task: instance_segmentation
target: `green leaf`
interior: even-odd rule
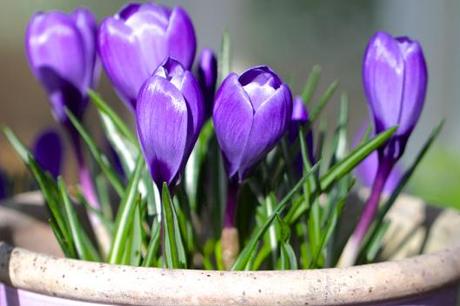
[[[98,217],[102,224],[105,226],[109,233],[113,233],[114,225],[112,221],[106,218],[102,212],[98,209],[89,204],[85,197],[84,196],[80,188],[77,192],[77,196],[79,203],[81,203],[89,213],[91,213]]]
[[[258,242],[265,233],[268,228],[271,224],[277,215],[281,214],[285,208],[289,203],[291,198],[302,186],[304,182],[317,168],[318,164],[316,164],[311,170],[310,172],[303,176],[300,180],[282,200],[278,204],[269,218],[265,222],[262,226],[260,226],[256,232],[251,238],[243,249],[233,265],[231,270],[243,270],[246,266],[251,258],[250,258],[254,251],[256,247]]]
[[[379,134],[367,142],[360,145],[352,151],[349,155],[329,169],[326,174],[321,177],[321,190],[327,190],[335,182],[351,171],[355,167],[365,158],[387,141],[395,132],[397,129],[397,127],[393,127]]]
[[[283,270],[295,270],[298,268],[297,259],[296,255],[294,250],[289,242],[283,242],[280,246],[280,269]]]
[[[197,198],[199,179],[204,162],[208,151],[210,140],[213,135],[214,131],[212,121],[208,120],[204,125],[201,131],[197,141],[193,150],[186,165],[184,178],[185,188],[186,192],[188,196],[191,209],[195,213],[197,209]]]
[[[114,170],[107,157],[100,151],[95,142],[86,130],[81,124],[75,116],[67,109],[65,111],[72,124],[76,128],[80,135],[87,145],[92,155],[101,169],[104,173],[116,192],[121,197],[124,192],[124,188],[123,184],[116,171]]]
[[[315,65],[310,73],[302,92],[301,96],[305,104],[309,104],[316,90],[320,77],[321,72],[321,68],[319,65]]]
[[[109,263],[118,264],[123,260],[123,248],[125,247],[128,236],[134,217],[136,206],[138,202],[138,185],[143,169],[145,166],[142,155],[139,155],[137,160],[135,169],[129,180],[128,185],[125,192],[122,196],[121,203],[118,210],[114,226],[115,230],[114,237],[108,259]]]
[[[170,194],[167,184],[164,182],[162,190],[162,206],[164,215],[162,219],[164,228],[164,235],[163,256],[165,259],[166,268],[186,268],[187,264],[185,250],[182,240],[180,226]]]
[[[58,189],[56,183],[52,177],[43,171],[27,148],[16,136],[9,128],[5,127],[4,126],[3,131],[8,140],[26,165],[34,177],[41,190],[52,218],[52,223],[56,225],[55,230],[59,230],[60,238],[61,236],[66,248],[62,251],[66,254],[70,254],[72,258],[76,258],[77,255],[73,245],[70,230],[66,222],[63,209],[60,203],[60,198]]]
[[[157,253],[160,245],[160,223],[155,220],[152,225],[150,241],[147,249],[147,253],[143,261],[142,266],[147,267],[151,267],[155,266]]]
[[[375,238],[379,231],[380,226],[382,226],[385,217],[387,213],[395,202],[397,198],[404,188],[414,173],[416,169],[440,133],[442,129],[444,124],[444,119],[435,127],[417,155],[414,161],[399,181],[397,186],[378,213],[377,217],[369,233],[367,234],[360,252],[360,257],[367,253],[371,243]]]
[[[125,124],[123,120],[116,113],[95,91],[89,89],[88,94],[90,96],[91,100],[98,110],[108,116],[115,125],[120,132],[122,134],[129,140],[134,144],[137,143],[137,139],[131,131]]]
[[[331,84],[330,84],[323,94],[319,99],[318,103],[311,111],[309,120],[311,125],[314,123],[329,101],[330,101],[338,86],[338,81],[335,81]]]
[[[330,166],[331,167],[338,161],[344,158],[345,156],[347,144],[347,136],[348,114],[348,98],[346,94],[342,94],[340,101],[340,108],[338,122],[334,135],[334,138],[332,148],[333,155],[331,159]]]
[[[60,192],[61,200],[65,210],[66,218],[68,222],[75,247],[79,258],[84,260],[95,261],[100,261],[100,258],[95,248],[90,241],[83,228],[79,221],[77,214],[71,202],[66,189],[65,184],[62,178],[58,178],[58,187]]]
[[[383,239],[390,225],[390,222],[387,222],[383,221],[381,225],[376,230],[376,232],[374,236],[369,241],[369,246],[366,251],[366,261],[369,262],[373,262],[382,246],[383,242]]]
[[[225,77],[230,73],[231,69],[231,54],[230,56],[231,49],[230,34],[226,31],[224,31],[222,38],[221,47],[219,55],[218,68],[218,79],[217,84],[221,84]]]

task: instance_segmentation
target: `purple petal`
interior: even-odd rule
[[[237,173],[242,161],[243,156],[250,132],[253,121],[253,110],[247,94],[243,89],[238,80],[238,76],[232,72],[223,82],[216,95],[213,112],[213,121],[217,139],[225,159],[229,177],[233,177]]]
[[[86,67],[86,62],[83,38],[71,17],[60,12],[53,12],[51,13],[41,13],[34,15],[29,24],[26,33],[26,52],[31,67],[35,74],[46,86],[47,82],[40,73],[39,69],[42,67],[53,70],[61,78],[70,83],[81,91],[85,89]]]
[[[239,81],[250,98],[250,100],[254,110],[257,112],[258,108],[272,96],[273,96],[275,92],[281,85],[281,81],[277,75],[267,66],[260,66],[258,67],[252,68],[246,71],[239,77]]]
[[[252,128],[245,148],[239,172],[239,177],[241,181],[248,171],[267,153],[272,149],[283,135],[287,127],[292,111],[292,98],[289,88],[283,84],[279,88],[274,95],[257,110],[254,116]]]
[[[309,118],[309,114],[304,102],[303,103],[302,97],[298,96],[296,96],[293,101],[293,106],[292,110],[291,121],[297,122],[300,123],[305,123],[307,122]]]
[[[184,65],[187,69],[190,69],[192,65],[196,50],[196,38],[194,28],[191,20],[185,10],[180,7],[175,7],[171,14],[167,31],[169,51],[169,56],[177,60]]]
[[[117,14],[116,17],[120,18],[124,20],[128,19],[130,16],[138,11],[142,4],[140,3],[129,3],[123,7]]]
[[[398,134],[404,135],[411,132],[419,118],[423,107],[426,93],[427,83],[427,69],[422,49],[419,43],[405,38],[399,38],[398,41],[405,63],[404,86],[404,93],[402,99],[404,102],[402,106],[399,122]]]
[[[212,111],[212,105],[214,101],[214,95],[216,87],[217,75],[217,61],[216,57],[214,53],[211,49],[203,49],[200,56],[197,72],[197,78],[204,96],[206,109],[206,118],[210,115]]]
[[[63,147],[62,142],[59,135],[55,130],[51,129],[47,129],[38,135],[34,143],[33,150],[35,158],[43,170],[48,171],[56,179],[61,173],[61,169],[63,154]]]
[[[82,8],[75,10],[72,14],[76,26],[80,32],[83,39],[83,44],[85,56],[85,79],[84,84],[87,89],[93,86],[98,82],[100,70],[98,68],[96,72],[94,68],[96,64],[96,43],[97,25],[95,17],[90,11],[86,9]],[[82,91],[86,93],[86,90]]]
[[[190,126],[186,101],[178,89],[166,79],[156,76],[151,76],[140,90],[136,112],[138,136],[142,147],[144,156],[150,169],[152,177],[159,187],[164,182],[171,184],[176,179],[182,165],[185,154],[188,141],[187,137]]]
[[[376,129],[377,133],[399,124],[399,118],[401,110],[403,90],[404,70],[404,59],[401,54],[398,42],[390,35],[383,32],[379,32],[373,37],[369,43],[364,60],[363,69],[363,79],[365,92],[376,121]]]
[[[140,51],[136,40],[132,35],[132,30],[120,20],[113,18],[108,18],[101,24],[98,42],[102,62],[107,74],[113,83],[118,93],[124,101],[134,109],[135,109],[138,91],[144,82],[150,75],[153,70],[149,71],[147,66],[140,60],[139,55]]]

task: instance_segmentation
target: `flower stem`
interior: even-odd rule
[[[90,205],[96,209],[100,209],[100,204],[95,190],[94,183],[91,176],[91,173],[86,162],[82,148],[81,141],[76,130],[70,128],[68,130],[74,150],[78,168],[80,185],[84,196]],[[104,255],[109,254],[111,237],[109,233],[96,214],[92,212],[88,212],[89,220],[92,226],[100,248]]]
[[[354,265],[358,257],[361,245],[364,238],[369,229],[369,228],[373,221],[377,212],[382,192],[389,175],[394,165],[394,161],[388,160],[382,158],[379,162],[376,176],[373,183],[370,196],[366,202],[362,213],[357,225],[349,239],[342,253],[337,266],[346,267]]]
[[[239,252],[239,237],[238,230],[235,225],[237,204],[238,190],[239,186],[238,182],[234,182],[230,181],[228,184],[227,201],[225,209],[224,217],[223,228],[221,235],[222,260],[226,270],[229,270],[231,268],[237,257]]]

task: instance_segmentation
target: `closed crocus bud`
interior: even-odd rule
[[[170,186],[174,184],[185,165],[195,143],[204,120],[204,110],[203,99],[199,85],[191,72],[187,70],[177,61],[170,58],[164,64],[160,66],[141,88],[137,102],[136,117],[138,135],[145,159],[149,167],[153,179],[160,188],[164,181]]]
[[[307,108],[301,96],[295,96],[293,100],[293,105],[292,112],[290,120],[288,127],[288,138],[291,143],[295,141],[298,137],[300,128],[305,125],[309,122],[309,113]],[[315,162],[313,150],[313,134],[311,128],[305,136],[307,148],[307,152],[309,161],[313,164]],[[299,153],[295,160],[295,168],[299,169],[298,173],[302,173],[303,164],[302,157]]]
[[[195,32],[191,20],[185,10],[180,7],[170,8],[152,3],[143,4],[127,4],[117,15],[105,19],[101,25],[98,40],[98,45],[102,63],[117,92],[124,102],[134,110],[140,88],[156,69],[166,58],[170,57],[178,61],[188,70],[192,65],[196,49],[196,41]]]
[[[378,32],[371,38],[365,54],[363,66],[363,80],[365,92],[374,120],[376,134],[394,126],[399,126],[397,131],[387,145],[383,147],[384,153],[389,159],[397,160],[403,153],[407,140],[418,120],[424,104],[427,85],[427,69],[422,49],[419,43],[407,37],[401,37],[393,38],[390,34],[383,32]]]
[[[27,28],[25,41],[27,57],[31,68],[34,74],[41,82],[49,96],[55,118],[60,122],[68,126],[70,125],[64,110],[65,106],[80,119],[83,115],[88,103],[87,90],[93,86],[97,77],[95,73],[96,59],[96,52],[95,48],[97,27],[95,18],[91,12],[85,9],[78,9],[68,14],[57,11],[35,14],[31,19]]]
[[[204,99],[205,101],[206,117],[210,116],[212,111],[212,105],[214,101],[214,97],[217,77],[217,61],[216,57],[214,53],[211,49],[203,49],[200,55],[199,60],[197,72],[197,78],[203,93]]]
[[[292,97],[288,87],[268,66],[257,66],[246,71],[240,76],[232,72],[223,82],[216,95],[213,111],[213,120],[217,138],[226,163],[227,172],[231,180],[237,178],[240,182],[244,179],[248,171],[268,153],[277,143],[286,131],[292,112]]]
[[[63,147],[61,139],[58,133],[52,129],[48,129],[39,134],[33,146],[33,153],[36,160],[43,170],[48,171],[56,179],[61,173],[61,169],[63,154]]]

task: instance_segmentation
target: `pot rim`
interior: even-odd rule
[[[0,242],[0,281],[10,286],[47,295],[93,302],[132,305],[184,305],[262,305],[282,303],[288,305],[336,305],[366,303],[402,298],[428,293],[460,281],[460,245],[430,254],[421,255],[397,261],[391,261],[344,268],[332,268],[312,270],[274,271],[221,271],[150,268],[108,264],[54,257],[29,251]]]

